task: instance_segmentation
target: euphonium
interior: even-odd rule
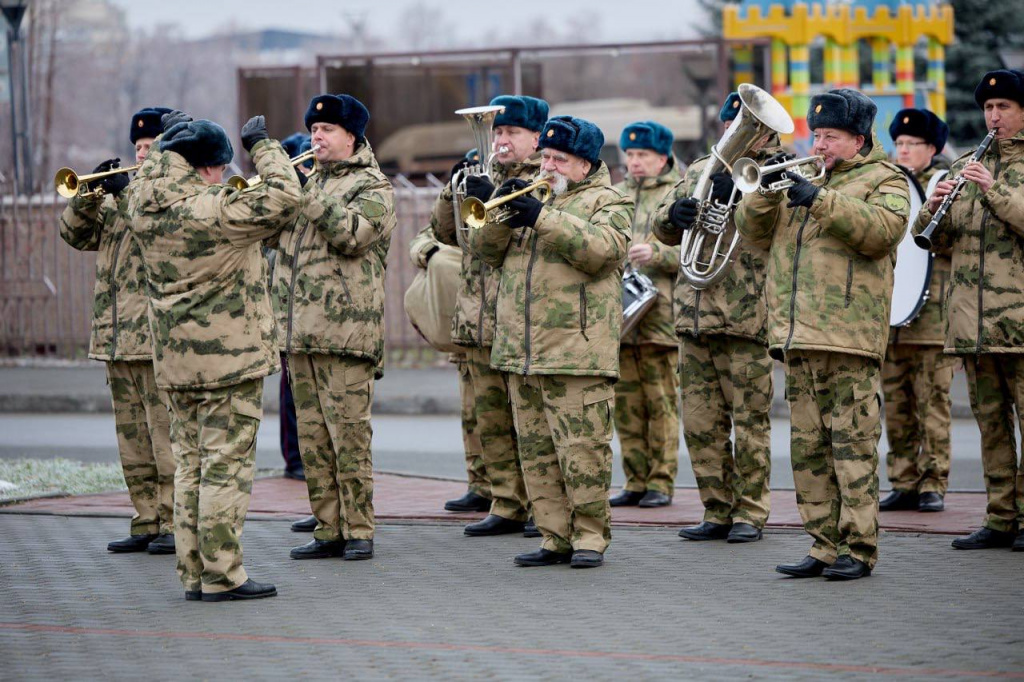
[[[138,170],[141,164],[137,164],[129,167],[117,168],[107,171],[83,175],[79,175],[69,168],[62,168],[57,171],[54,180],[55,189],[60,196],[69,199],[77,195],[84,198],[89,197],[102,196],[104,193],[102,188],[87,190],[89,183],[109,176]]]
[[[467,248],[466,241],[468,229],[463,220],[463,206],[467,200],[466,179],[471,176],[482,177],[492,181],[491,173],[494,154],[489,152],[492,148],[492,130],[494,120],[498,114],[504,111],[504,106],[481,106],[457,110],[455,114],[463,116],[472,128],[474,142],[480,158],[480,163],[460,169],[451,178],[454,218],[457,242],[463,249]]]
[[[824,178],[826,171],[824,156],[815,155],[763,166],[759,166],[755,160],[750,158],[741,158],[733,164],[732,178],[737,189],[745,194],[757,191],[764,192],[776,192],[784,190],[794,185],[796,181],[784,176],[796,174],[811,182]],[[765,184],[765,177],[785,171],[781,179],[772,181]],[[815,169],[810,171],[800,170],[805,166],[809,166]]]
[[[536,198],[545,204],[550,197],[551,192],[550,179],[542,178],[523,188],[485,203],[475,197],[469,197],[463,201],[459,213],[461,221],[469,228],[478,229],[487,223],[499,223],[507,221],[515,212],[510,210],[496,211],[510,200],[526,194],[536,192]]]
[[[225,183],[238,190],[248,189],[257,186],[262,182],[262,178],[258,175],[252,177],[247,179],[239,175],[235,175],[230,177]],[[320,149],[320,145],[315,145],[308,150],[290,159],[290,164],[294,167],[313,159],[316,151]]]
[[[794,123],[784,107],[767,92],[751,84],[740,84],[738,92],[742,105],[733,123],[711,151],[711,156],[698,179],[693,198],[700,202],[698,216],[691,228],[684,231],[680,247],[680,273],[696,290],[705,289],[724,277],[739,239],[739,234],[731,224],[731,214],[737,202],[737,190],[735,186],[728,201],[723,204],[711,199],[712,176],[720,172],[732,173],[733,165],[737,160],[750,154],[764,138],[774,133],[788,134],[794,130]],[[703,256],[708,236],[714,239],[710,252]],[[728,248],[722,249],[724,241],[728,241]]]

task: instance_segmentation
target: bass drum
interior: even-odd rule
[[[911,209],[907,232],[898,248],[890,317],[890,325],[894,327],[905,327],[912,323],[920,313],[928,299],[930,281],[932,269],[933,254],[918,247],[914,242],[912,228],[923,203],[945,172],[938,173],[932,177],[927,191],[922,188],[911,172],[901,166],[910,186]]]

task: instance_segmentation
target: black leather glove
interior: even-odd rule
[[[497,190],[494,194],[495,199],[496,198],[502,197],[524,188],[530,184],[524,180],[514,178],[505,181]]]
[[[310,178],[302,171],[300,167],[296,166],[295,169],[297,177],[299,181],[300,187],[304,187]]]
[[[161,120],[162,130],[165,132],[178,123],[189,122],[193,120],[191,116],[188,114],[179,110],[175,110],[161,116]]]
[[[529,194],[525,194],[517,197],[508,201],[506,205],[508,209],[516,212],[505,223],[513,228],[534,227],[538,219],[544,205],[540,200]]]
[[[734,187],[734,183],[730,175],[724,172],[720,172],[712,175],[710,179],[712,183],[711,195],[711,199],[721,204],[727,204],[731,196]]]
[[[243,147],[249,153],[254,145],[262,140],[269,139],[269,135],[266,128],[265,119],[264,115],[258,115],[249,119],[241,129],[240,136]]]
[[[699,201],[691,197],[685,197],[679,199],[674,202],[670,210],[669,217],[671,224],[678,229],[685,230],[692,227],[699,213]]]
[[[449,178],[455,177],[456,173],[474,163],[463,157],[452,167]]]
[[[803,207],[810,208],[821,189],[814,185],[797,173],[793,173],[787,172],[785,177],[795,182],[787,191],[787,195],[790,200],[787,205],[788,208]]]
[[[494,192],[494,185],[484,177],[478,176],[469,176],[466,180],[466,188],[467,196],[472,196],[484,202],[488,201]]]
[[[766,159],[761,165],[765,166],[778,164],[797,158],[793,155],[785,152],[780,152]],[[784,170],[779,170],[764,175],[761,182],[762,186],[767,186],[783,179]]]
[[[89,190],[101,189],[106,194],[110,194],[116,196],[130,183],[126,173],[119,173],[90,183]],[[97,166],[92,173],[101,173],[120,168],[120,158],[115,158],[106,160]]]

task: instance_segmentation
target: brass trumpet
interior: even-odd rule
[[[795,181],[786,177],[764,185],[764,177],[784,170],[788,174],[796,174],[811,182],[822,179],[826,172],[824,156],[816,155],[763,166],[759,166],[756,161],[750,158],[741,158],[733,164],[732,177],[735,185],[742,193],[747,194],[755,191],[768,192],[777,192],[787,189],[793,185]],[[816,170],[800,170],[805,166],[813,166]]]
[[[225,182],[234,189],[241,190],[249,189],[262,183],[262,179],[259,174],[247,179],[239,175],[233,175]],[[320,145],[315,145],[308,150],[290,159],[290,164],[294,167],[313,159],[316,151],[320,149]]]
[[[138,170],[142,164],[137,164],[129,167],[117,168],[107,171],[83,175],[79,175],[70,168],[65,167],[58,170],[54,179],[55,189],[60,196],[69,199],[76,196],[87,198],[100,196],[104,194],[102,188],[87,190],[89,183],[109,176]]]
[[[536,192],[536,198],[543,203],[547,202],[551,194],[550,178],[542,178],[523,188],[507,195],[484,202],[475,197],[469,197],[462,202],[460,209],[460,216],[464,224],[473,229],[480,229],[484,224],[505,222],[516,213],[511,210],[495,211],[509,201],[520,196]]]

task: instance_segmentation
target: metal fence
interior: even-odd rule
[[[58,230],[59,217],[67,201],[52,195],[18,196],[2,195],[0,199],[0,357],[44,357],[66,359],[83,359],[87,353],[92,312],[96,254],[75,251],[60,238]],[[409,323],[403,307],[404,294],[416,273],[408,255],[410,239],[428,222],[438,188],[410,186],[399,176],[395,188],[398,225],[393,235],[388,260],[385,315],[386,343],[390,358],[435,359],[428,346]]]

